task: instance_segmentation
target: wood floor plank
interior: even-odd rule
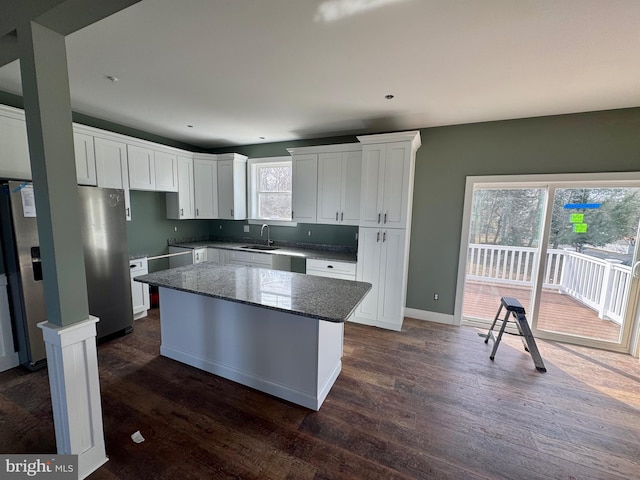
[[[153,309],[149,317],[136,322],[133,334],[99,345],[98,356],[108,463],[88,478],[95,480],[132,479],[280,479],[284,480],[369,479],[549,479],[616,480],[640,477],[640,363],[629,356],[542,341],[538,342],[548,372],[540,374],[516,337],[505,337],[494,362],[488,358],[491,345],[484,344],[476,329],[443,325],[406,319],[401,333],[349,323],[345,326],[343,369],[320,411],[315,412],[160,356],[158,311]],[[19,368],[0,373],[0,451],[23,453],[54,453],[55,445],[46,370],[32,373]],[[140,429],[146,441],[136,445],[129,436]]]

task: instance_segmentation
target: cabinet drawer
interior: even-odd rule
[[[307,262],[307,274],[314,274],[324,276],[331,276],[335,278],[345,278],[343,275],[351,277],[355,280],[356,272],[356,263],[345,262],[325,260],[309,259]],[[332,274],[334,275],[321,275],[322,273]],[[339,277],[335,275],[341,275]]]

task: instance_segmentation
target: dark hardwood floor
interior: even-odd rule
[[[99,363],[107,453],[111,460],[89,479],[390,479],[429,478],[580,479],[640,479],[640,362],[630,356],[537,340],[548,371],[540,374],[516,337],[506,336],[493,363],[489,359],[490,345],[485,345],[475,329],[447,326],[407,319],[400,333],[352,324],[346,324],[343,370],[319,413],[302,408],[159,356],[159,338],[157,310],[147,318],[136,322],[134,333],[99,346]],[[46,371],[30,373],[18,368],[0,374],[0,451],[4,453],[35,453],[56,452]],[[136,445],[129,436],[139,429],[146,441]]]

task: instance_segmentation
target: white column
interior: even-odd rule
[[[47,322],[37,324],[43,331],[46,350],[58,454],[78,454],[79,478],[85,478],[108,460],[105,450],[97,360],[96,335],[96,323],[99,319],[90,315],[89,319],[63,327]]]

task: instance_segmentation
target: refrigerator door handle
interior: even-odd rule
[[[39,246],[34,246],[36,247],[31,247],[31,257],[33,273],[34,281],[42,281],[43,279],[41,258],[40,254],[40,250]]]

